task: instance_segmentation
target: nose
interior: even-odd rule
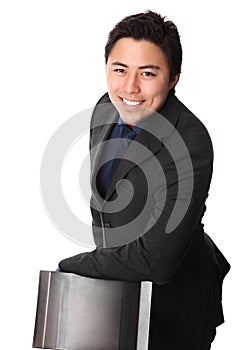
[[[138,93],[140,90],[140,88],[137,75],[135,74],[128,74],[125,78],[124,85],[124,89],[127,94],[131,94]]]

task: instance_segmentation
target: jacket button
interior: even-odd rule
[[[106,228],[111,228],[111,225],[109,223],[105,223],[104,226]]]

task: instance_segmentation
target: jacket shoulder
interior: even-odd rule
[[[97,102],[96,105],[104,103],[108,103],[111,102],[109,97],[108,93],[106,93],[102,96],[101,97]]]
[[[202,150],[204,153],[207,149],[212,155],[213,151],[213,147],[211,138],[209,133],[206,127],[202,121],[182,103],[179,99],[175,97],[176,102],[179,106],[179,114],[177,123],[176,128],[180,135],[182,137],[186,144],[193,148]]]

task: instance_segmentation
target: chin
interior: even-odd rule
[[[130,113],[124,112],[119,111],[121,118],[125,123],[129,124],[136,125],[147,118],[149,115],[138,114],[137,116],[137,113],[128,112]]]

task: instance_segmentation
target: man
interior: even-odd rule
[[[105,50],[108,92],[98,103],[92,117],[90,142],[92,173],[92,194],[91,206],[93,221],[93,231],[97,247],[94,251],[77,255],[60,262],[59,267],[63,272],[71,272],[96,278],[136,281],[149,280],[153,282],[149,343],[149,349],[164,350],[209,350],[214,337],[216,327],[224,322],[221,301],[221,290],[222,282],[230,267],[225,258],[204,231],[202,221],[212,173],[213,152],[211,140],[205,127],[176,97],[174,89],[179,79],[182,59],[182,50],[176,25],[152,11],[148,12],[127,17],[117,24],[110,33]]]

